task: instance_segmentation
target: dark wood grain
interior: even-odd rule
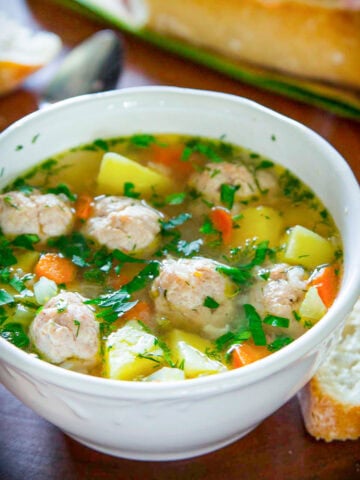
[[[227,479],[264,480],[284,479],[299,480],[345,480],[360,479],[360,442],[334,442],[330,444],[315,441],[305,432],[296,398],[294,398],[246,437],[233,444],[214,453],[186,461],[168,462],[139,462],[114,458],[91,450],[74,441],[30,410],[0,386],[0,480],[7,480],[184,480],[223,480]],[[240,83],[215,72],[159,50],[127,35],[123,35],[126,57],[124,73],[119,80],[118,88],[142,85],[170,85],[227,92],[246,97],[259,102],[309,126],[329,141],[346,159],[360,180],[360,124],[353,121],[342,119],[326,112]],[[101,22],[90,20],[44,0],[14,0],[8,4],[14,12],[30,24],[50,30],[60,35],[64,43],[64,49],[70,49],[92,33],[104,27]],[[38,94],[49,75],[49,68],[30,78],[20,90],[0,99],[0,130],[27,114],[37,109]]]

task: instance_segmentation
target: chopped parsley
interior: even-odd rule
[[[175,217],[174,217],[167,221],[164,221],[160,220],[162,231],[167,231],[172,230],[182,225],[187,221],[193,217],[190,213],[182,213]]]
[[[130,137],[130,143],[138,147],[145,148],[149,147],[151,144],[156,143],[156,139],[153,135],[145,134],[137,134]]]
[[[0,289],[0,305],[4,305],[12,303],[15,301],[12,295],[9,294],[6,290],[2,289]]]
[[[49,188],[45,191],[48,193],[57,194],[55,195],[63,194],[71,201],[76,201],[77,197],[77,195],[72,193],[69,188],[66,184],[61,183],[55,187]]]
[[[180,192],[182,193],[174,193],[169,195],[165,197],[165,203],[169,205],[179,205],[183,203],[186,198],[186,193],[184,192]]]
[[[203,306],[204,306],[210,309],[217,309],[220,305],[218,302],[211,297],[209,296],[207,296],[204,301]]]
[[[251,332],[254,343],[259,346],[263,346],[267,344],[266,337],[262,325],[262,321],[260,316],[252,305],[248,304],[244,304],[243,306],[245,313],[246,318],[248,322],[249,328]]]
[[[79,321],[75,319],[74,320],[74,324],[77,328],[76,331],[75,336],[78,337],[79,331],[81,325],[80,321]]]
[[[28,250],[34,250],[34,244],[36,244],[40,242],[40,237],[36,234],[22,234],[15,237],[15,239],[11,242],[13,246],[20,247],[21,247]]]
[[[29,337],[26,334],[22,325],[18,323],[8,323],[0,328],[0,336],[14,345],[20,348],[26,348],[30,343]]]
[[[109,146],[108,142],[103,139],[99,138],[94,141],[93,144],[95,146],[99,149],[104,151],[107,152],[109,151]]]
[[[233,185],[225,183],[221,185],[220,190],[220,198],[222,203],[230,210],[232,209],[234,203],[235,195],[236,191],[239,190],[240,186],[238,185]]]
[[[270,352],[274,352],[279,350],[293,342],[294,339],[290,337],[278,337],[271,343],[267,345],[267,347]]]
[[[290,323],[289,319],[284,317],[281,317],[273,315],[268,315],[264,318],[263,322],[274,327],[288,328]]]
[[[135,191],[135,185],[131,182],[125,182],[124,185],[123,192],[124,196],[126,196],[132,198],[139,198],[141,195],[141,193]]]

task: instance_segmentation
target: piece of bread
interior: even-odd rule
[[[190,43],[221,54],[230,58],[294,76],[328,82],[353,88],[360,89],[360,0],[228,0],[221,2],[217,0],[142,0],[148,11],[145,26],[162,34],[174,36]],[[133,0],[134,5],[141,2]]]
[[[333,349],[312,380],[299,392],[298,396],[305,425],[308,432],[317,439],[322,439],[326,441],[356,439],[360,438],[360,298],[346,322],[340,341]]]

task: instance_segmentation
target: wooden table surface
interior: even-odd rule
[[[360,441],[324,443],[316,441],[305,432],[296,397],[291,400],[246,437],[227,447],[213,453],[189,460],[170,462],[140,462],[115,458],[91,450],[79,444],[30,410],[0,386],[0,480],[108,480],[112,479],[141,480],[230,480],[235,479],[340,480],[360,479]],[[360,180],[360,123],[340,118],[326,112],[240,83],[222,75],[159,50],[133,38],[123,35],[126,57],[124,71],[118,83],[118,88],[142,85],[169,85],[227,92],[250,98],[306,124],[328,140],[348,161],[356,175]],[[63,41],[65,49],[69,49],[94,32],[105,27],[102,23],[92,21],[44,0],[0,0],[0,8],[29,24],[39,26],[59,34]],[[37,109],[37,94],[49,76],[49,68],[31,78],[21,89],[0,99],[0,131],[19,118]]]

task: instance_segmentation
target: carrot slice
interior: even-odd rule
[[[336,268],[334,265],[330,265],[321,268],[316,276],[312,279],[311,284],[312,286],[316,286],[319,295],[325,306],[328,308],[332,305],[336,297],[338,291],[339,285],[339,278],[336,272]]]
[[[252,363],[265,357],[270,355],[270,351],[264,346],[255,346],[252,342],[248,341],[236,346],[232,351],[231,355],[232,363],[233,368],[239,368]]]
[[[70,283],[75,279],[77,271],[76,267],[69,259],[62,257],[57,254],[53,253],[48,253],[42,256],[41,256],[34,269],[34,273],[39,277],[43,276],[53,281],[58,284],[66,283]]]
[[[222,207],[213,207],[210,214],[210,218],[214,226],[217,230],[221,232],[223,244],[227,245],[231,243],[233,230],[233,224],[232,217],[229,211]]]
[[[81,194],[77,199],[75,205],[75,214],[78,219],[82,220],[86,220],[91,216],[93,207],[93,198],[90,196],[86,194]]]
[[[140,320],[146,324],[150,322],[152,313],[152,310],[150,306],[147,302],[143,301],[139,301],[135,306],[124,314],[121,318],[126,321],[133,319]]]
[[[122,273],[116,274],[111,274],[108,282],[110,286],[116,290],[120,289],[123,285],[127,284],[130,281],[132,277],[130,275],[120,272]]]
[[[187,176],[193,171],[193,167],[191,161],[182,161],[181,159],[184,148],[184,146],[180,145],[174,145],[164,146],[153,144],[152,146],[153,156],[152,161],[155,163],[160,164],[172,169],[176,173],[181,176]]]

